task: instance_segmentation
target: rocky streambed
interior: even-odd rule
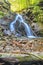
[[[25,37],[20,37],[22,38],[18,37],[20,38],[15,37],[15,39],[12,35],[12,37],[8,36],[3,36],[5,37],[0,38],[0,57],[15,57],[21,60],[22,60],[22,57],[24,61],[24,57],[26,57],[25,60],[29,60],[30,59],[31,60],[32,59],[36,59],[34,58],[39,59],[43,59],[43,38],[29,39]],[[30,58],[28,58],[28,57],[29,57]]]
[[[4,36],[3,39],[0,40],[0,52],[11,53],[9,52],[13,53],[11,52],[16,53],[16,52],[19,53],[32,52],[43,52],[43,39],[38,38],[40,39],[36,38],[38,39],[29,39],[24,37],[24,39],[19,37],[20,38],[13,38],[6,36]]]

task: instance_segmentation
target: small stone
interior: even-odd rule
[[[9,35],[10,37],[11,34],[10,30],[4,30],[4,34]]]
[[[34,40],[30,40],[29,43],[34,43]]]
[[[3,50],[3,47],[0,46],[0,52],[4,51]]]
[[[11,52],[13,49],[13,47],[11,46],[6,46],[5,49],[6,52]]]

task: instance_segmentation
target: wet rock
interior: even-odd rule
[[[17,33],[16,35],[15,33],[15,37],[21,37],[21,34]]]
[[[34,31],[36,32],[40,31],[40,28],[38,24],[34,22],[31,24],[31,25]]]
[[[10,30],[4,30],[4,34],[7,35],[9,35],[10,37],[11,33]]]
[[[0,24],[2,25],[6,25],[10,22],[7,22],[3,19],[0,19]]]

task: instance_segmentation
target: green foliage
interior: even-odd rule
[[[27,8],[32,5],[33,7],[33,5],[37,5],[38,4],[40,0],[35,1],[37,0],[7,0],[10,2],[11,6],[11,10],[16,11],[17,11]]]
[[[41,10],[39,6],[35,6],[37,7],[34,7],[33,12],[35,16],[35,19],[39,22],[43,22],[43,10]]]
[[[4,14],[1,10],[0,12],[0,17],[1,19],[4,15]]]
[[[32,12],[35,16],[34,20],[36,20],[38,22],[43,22],[43,14],[40,6],[42,5],[39,6],[38,3],[39,5],[42,0],[36,0],[38,1],[34,0],[7,0],[10,2],[11,6],[11,10],[14,11],[19,11],[23,9],[29,8],[30,6],[30,8],[33,7]],[[39,15],[42,14],[41,16]]]
[[[35,15],[34,20],[38,21],[38,22],[43,22],[43,10],[42,10],[42,6],[41,6],[40,2],[42,3],[43,0],[37,0],[37,1],[36,0],[9,0],[6,2],[6,0],[0,0],[3,3],[4,3],[3,6],[1,5],[2,6],[2,9],[4,12],[0,12],[0,19],[4,14],[9,12],[9,9],[10,9],[10,11],[14,12],[14,11],[20,11],[27,8],[29,9],[29,8],[32,8],[31,10],[33,15],[34,14]],[[12,4],[10,5],[10,4]],[[9,4],[9,5],[8,4]],[[4,7],[3,6],[4,6]],[[41,7],[40,6],[41,6]],[[33,7],[33,8],[32,7]],[[8,10],[7,9],[8,9]],[[7,10],[7,11],[6,10]],[[26,12],[27,12],[27,11]]]

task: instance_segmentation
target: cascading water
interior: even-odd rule
[[[19,27],[22,23],[23,25],[24,26],[27,37],[34,38],[35,38],[35,37],[32,32],[32,30],[31,30],[29,25],[28,24],[24,22],[24,20],[21,15],[17,14],[15,20],[14,21],[10,23],[10,31],[14,33],[15,34],[16,33],[15,30],[15,24],[17,21],[18,19],[20,23],[19,25]],[[17,33],[17,35],[18,35],[18,34]]]

